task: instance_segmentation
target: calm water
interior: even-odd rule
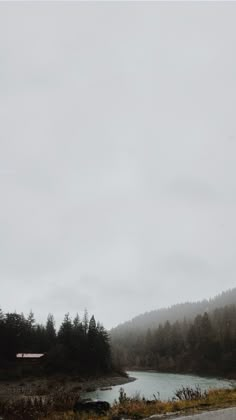
[[[209,378],[187,375],[169,374],[153,372],[133,371],[128,371],[129,376],[136,378],[136,380],[127,384],[115,386],[113,386],[111,390],[103,391],[98,389],[94,392],[87,393],[86,396],[90,398],[102,399],[112,403],[119,397],[119,390],[122,386],[128,396],[133,396],[137,393],[149,399],[154,399],[153,394],[160,397],[163,400],[167,400],[173,398],[175,391],[183,386],[195,387],[195,385],[199,385],[202,390],[213,388],[229,388],[233,385],[236,385],[236,382],[232,383],[232,381],[214,378]]]

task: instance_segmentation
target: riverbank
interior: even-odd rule
[[[112,408],[117,409],[118,416],[123,415],[124,418],[134,419],[138,418],[146,420],[150,418],[163,418],[184,415],[192,416],[197,413],[219,409],[232,407],[236,407],[236,389],[232,389],[210,390],[206,392],[202,392],[197,389],[185,388],[186,393],[181,393],[180,399],[176,398],[171,401],[166,401],[154,400],[150,401],[134,398],[125,400]],[[103,420],[111,420],[108,418]]]
[[[183,397],[170,401],[162,401],[157,399],[151,400],[144,399],[137,395],[129,399],[121,390],[119,401],[114,403],[105,415],[93,413],[79,413],[79,415],[73,412],[73,408],[77,397],[76,394],[71,392],[67,393],[58,391],[51,398],[21,398],[10,401],[4,405],[0,398],[0,415],[3,419],[34,420],[39,420],[43,419],[48,420],[75,420],[79,418],[81,420],[145,420],[176,418],[187,416],[191,419],[197,414],[223,408],[236,407],[236,389],[213,390],[206,392],[202,392],[197,389],[193,390],[189,389],[190,394]],[[191,399],[188,398],[191,394]]]
[[[136,367],[126,367],[125,369],[126,371],[141,372],[161,373],[164,374],[173,374],[188,375],[201,377],[210,378],[216,378],[230,380],[235,381],[236,379],[236,372],[226,373],[228,374],[219,373],[219,371],[208,373],[210,372],[198,371],[198,372],[190,370],[184,370],[178,371],[172,370],[166,371],[168,370],[159,370],[148,368],[134,366]]]
[[[133,420],[138,419],[142,420],[167,419],[180,419],[178,418],[194,419],[195,415],[207,412],[212,413],[209,418],[213,419],[215,418],[214,414],[223,409],[236,407],[236,389],[232,389],[230,390],[212,390],[207,393],[202,395],[199,399],[163,402],[158,400],[150,401],[152,402],[136,398],[125,400],[123,402],[114,404],[108,414],[103,416],[97,416],[95,413],[85,414],[79,417],[81,420]],[[46,420],[76,420],[78,417],[72,411],[63,414],[55,413],[47,417]]]
[[[49,396],[56,392],[69,394],[72,393],[76,393],[79,395],[88,392],[94,391],[97,389],[103,389],[119,385],[123,385],[130,382],[135,381],[135,378],[128,376],[115,375],[108,376],[86,378],[77,376],[68,376],[56,375],[45,378],[44,377],[34,378],[30,377],[19,380],[4,381],[0,381],[0,399],[5,400],[16,399],[24,397],[39,397]]]

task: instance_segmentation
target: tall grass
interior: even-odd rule
[[[45,396],[21,398],[14,401],[0,402],[0,414],[4,419],[11,420],[39,420],[43,419],[50,420],[118,420],[124,417],[131,419],[140,419],[148,417],[155,414],[161,414],[177,412],[181,412],[192,413],[210,408],[218,408],[236,405],[236,389],[212,390],[203,393],[197,386],[196,388],[182,388],[176,391],[174,399],[170,401],[161,401],[154,395],[154,400],[148,400],[142,397],[138,394],[129,398],[121,387],[120,391],[119,400],[115,402],[109,411],[106,415],[100,415],[93,413],[73,413],[73,407],[75,403],[79,398],[79,394],[75,392],[66,393],[61,391],[51,395]]]
[[[45,418],[49,415],[54,412],[64,412],[72,409],[75,403],[81,396],[77,393],[69,392],[64,392],[60,391],[46,396],[31,396],[18,398],[10,401],[0,401],[0,415],[2,415],[4,419],[11,420],[35,420]]]

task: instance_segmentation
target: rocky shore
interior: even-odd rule
[[[127,383],[135,381],[136,379],[132,377],[128,376],[113,376],[111,377],[106,377],[95,379],[91,379],[91,381],[86,381],[86,382],[81,384],[81,385],[83,389],[88,388],[88,386],[89,386],[95,389],[102,388],[110,387],[118,385],[122,385]]]
[[[135,380],[136,379],[128,376],[111,375],[113,376],[106,376],[94,378],[84,378],[77,376],[73,377],[65,376],[56,376],[45,378],[26,378],[22,380],[10,381],[0,381],[0,398],[7,399],[13,399],[21,397],[25,397],[44,396],[52,394],[59,391],[62,392],[75,392],[79,394],[86,392],[94,391],[101,388],[108,388],[117,385],[122,385]]]

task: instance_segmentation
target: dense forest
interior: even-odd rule
[[[123,338],[113,337],[113,349],[117,363],[124,365],[128,368],[154,369],[159,371],[168,372],[199,373],[206,374],[223,375],[236,377],[236,305],[230,305],[197,315],[194,319],[171,322],[167,321],[154,328],[144,331],[127,335],[125,341]]]
[[[119,325],[111,330],[111,336],[113,340],[120,340],[125,341],[133,336],[136,340],[136,336],[147,331],[147,329],[155,329],[160,324],[162,324],[168,321],[172,323],[176,321],[181,321],[185,319],[192,320],[199,314],[202,314],[227,305],[236,304],[236,288],[225,291],[209,300],[205,299],[198,302],[189,302],[177,304],[167,308],[163,308],[151,311],[137,316],[131,320]]]
[[[7,370],[10,375],[12,371],[13,377],[16,372],[21,374],[50,373],[80,373],[86,375],[97,375],[108,373],[112,370],[111,352],[108,334],[102,325],[96,322],[93,315],[89,320],[87,311],[85,311],[82,321],[77,314],[73,321],[67,313],[58,331],[56,331],[54,318],[52,314],[48,315],[46,325],[41,325],[36,323],[32,311],[27,318],[23,314],[13,313],[4,313],[0,310],[0,366],[1,370]],[[40,364],[28,365],[16,359],[16,353],[46,353]]]
[[[124,368],[153,369],[164,372],[187,372],[236,376],[236,288],[221,294],[213,299],[195,303],[188,303],[176,305],[170,308],[150,312],[118,327],[110,332],[111,339],[104,327],[85,311],[82,320],[77,314],[73,320],[67,313],[57,331],[53,315],[49,314],[45,325],[36,323],[32,311],[26,318],[23,314],[13,313],[3,313],[0,309],[0,364],[1,374],[5,371],[12,375],[60,373],[90,375],[99,375],[116,371],[122,372]],[[44,359],[35,365],[24,363],[16,359],[16,353],[45,353]]]

